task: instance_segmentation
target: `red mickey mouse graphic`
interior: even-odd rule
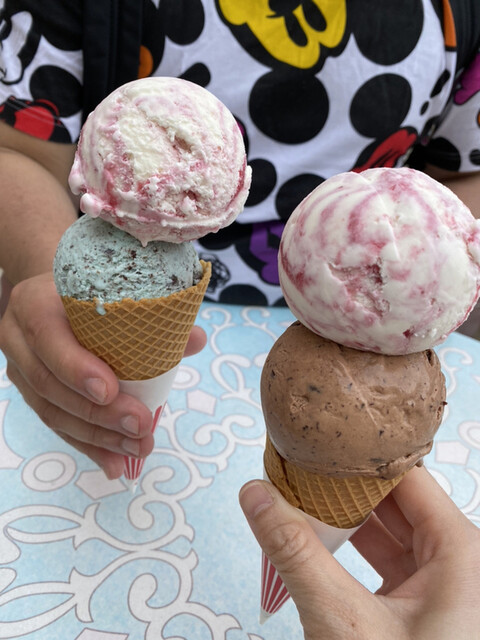
[[[63,130],[65,135],[65,141],[70,141],[70,137],[67,131],[59,119],[59,112],[55,104],[48,100],[43,99],[18,101],[11,96],[7,101],[0,106],[0,118],[18,130],[44,140],[50,140],[53,136],[54,130],[56,134],[55,140],[59,140],[59,131]],[[13,107],[18,104],[18,108]]]
[[[389,136],[378,144],[375,143],[365,150],[359,161],[363,160],[364,156],[368,154],[367,159],[360,164],[355,166],[352,171],[357,172],[361,172],[367,169],[375,167],[395,167],[399,159],[409,151],[417,141],[418,137],[417,133],[411,128],[402,128]]]

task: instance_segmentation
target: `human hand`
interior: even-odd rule
[[[7,375],[20,391],[26,401],[46,425],[79,451],[85,454],[103,469],[109,479],[119,478],[123,474],[124,455],[145,457],[153,450],[154,442],[151,431],[152,415],[148,408],[132,396],[119,392],[118,380],[108,365],[79,345],[71,330],[51,274],[45,274],[22,281],[12,291],[8,307],[0,323],[0,348],[7,360]],[[205,343],[205,334],[200,328],[194,327],[184,355],[192,355],[202,349]]]
[[[458,509],[425,468],[414,467],[351,538],[352,543],[384,580],[376,594],[372,594],[351,576],[325,548],[300,512],[288,504],[271,484],[263,481],[252,481],[241,488],[239,500],[246,517],[260,545],[278,571],[298,609],[306,640],[379,640],[385,638],[396,640],[471,640],[479,637],[480,615],[478,596],[480,589],[480,531]]]

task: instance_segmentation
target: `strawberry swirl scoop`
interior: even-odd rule
[[[80,209],[91,217],[100,217],[136,237],[145,246],[149,241],[180,242],[191,241],[229,225],[243,209],[251,181],[251,169],[247,165],[243,138],[237,122],[225,105],[207,90],[195,84],[178,78],[156,77],[137,80],[121,86],[104,99],[89,116],[82,130],[69,180],[72,191],[81,195]]]
[[[412,169],[375,168],[359,173],[349,172],[337,175],[325,181],[301,202],[287,222],[281,241],[279,255],[280,283],[287,303],[294,314],[309,329],[324,337],[349,347],[391,355],[397,355],[421,351],[440,343],[466,320],[480,296],[480,223],[452,191],[423,173]]]

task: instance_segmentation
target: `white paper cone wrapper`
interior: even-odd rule
[[[262,623],[270,616],[278,611],[289,598],[288,592],[276,570],[262,551],[262,564],[261,607],[260,620]],[[298,510],[308,522],[324,545],[332,554],[342,546],[362,525],[348,529],[340,529],[324,523],[300,510]],[[265,469],[264,470],[264,479],[270,481]]]
[[[179,366],[178,365],[157,377],[146,380],[130,381],[120,380],[119,385],[121,391],[135,397],[145,404],[151,411],[153,415],[152,433],[153,433],[160,419]],[[144,459],[127,456],[124,456],[125,461],[124,474],[127,480],[134,481],[138,480],[144,464]]]
[[[347,529],[340,529],[324,523],[317,519],[301,511],[299,512],[306,518],[310,525],[314,530],[318,537],[324,545],[332,554],[340,548],[363,524],[353,528]]]

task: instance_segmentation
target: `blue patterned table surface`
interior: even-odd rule
[[[204,302],[196,322],[207,331],[208,343],[202,353],[183,361],[156,434],[156,448],[146,462],[139,487],[133,496],[121,480],[108,482],[92,462],[77,453],[47,429],[25,403],[5,374],[5,359],[0,352],[0,481],[3,489],[0,510],[0,638],[24,638],[30,640],[182,640],[295,640],[303,637],[295,606],[290,601],[263,625],[259,625],[260,551],[243,517],[237,498],[240,487],[248,480],[262,476],[262,459],[265,429],[260,407],[259,380],[265,357],[275,340],[294,319],[288,309],[224,306]],[[424,462],[461,509],[476,525],[480,524],[480,342],[455,333],[437,349],[447,381],[448,406],[433,449]],[[367,588],[375,591],[381,580],[347,542],[335,556]]]

